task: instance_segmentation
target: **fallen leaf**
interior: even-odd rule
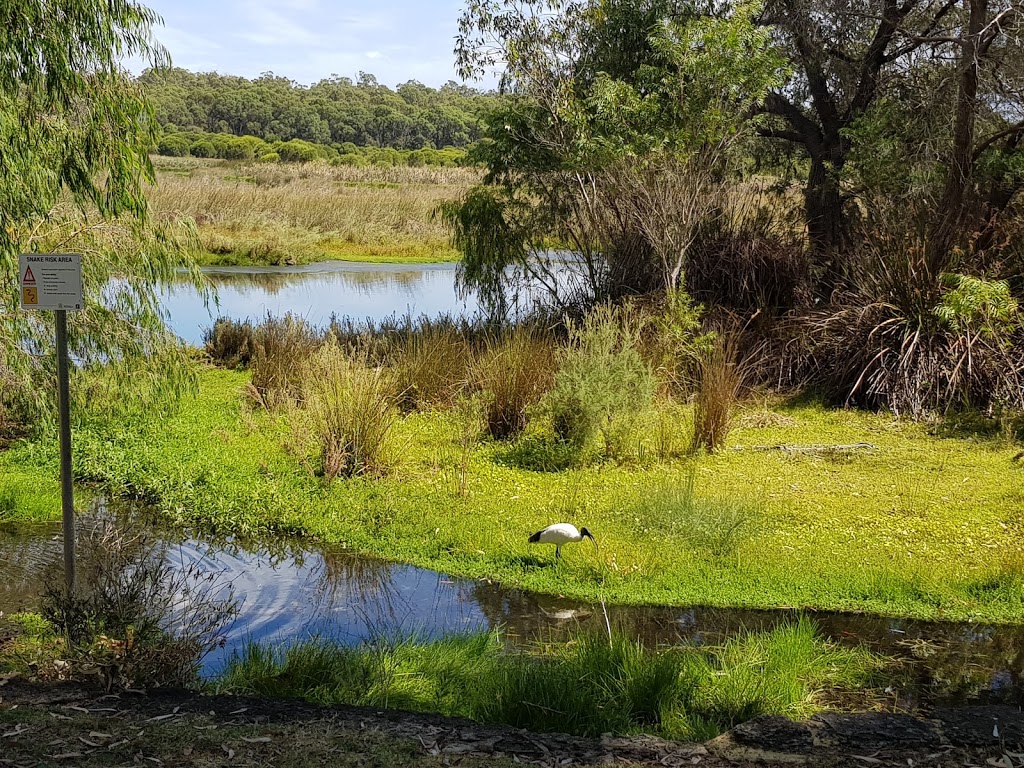
[[[238,709],[229,713],[230,715],[234,715],[243,713],[247,711],[249,707],[245,707]]]
[[[226,745],[222,743],[222,749],[227,755],[229,760],[233,758],[235,754],[234,750],[230,748]]]
[[[268,743],[272,741],[271,737],[267,736],[261,736],[257,737],[242,737],[242,740],[248,743]]]

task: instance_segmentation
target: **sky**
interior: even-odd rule
[[[337,74],[355,79],[360,71],[375,75],[379,83],[390,87],[414,79],[434,88],[457,78],[452,51],[463,0],[145,0],[145,4],[164,17],[164,26],[155,29],[155,37],[170,51],[175,66],[194,71],[213,71],[252,78],[269,71],[306,85]],[[129,69],[139,72],[139,62],[128,62]]]

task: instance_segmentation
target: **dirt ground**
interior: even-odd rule
[[[1024,767],[1024,716],[1018,708],[982,707],[933,712],[927,719],[876,713],[859,715],[826,714],[798,724],[780,717],[758,718],[705,745],[675,743],[648,737],[586,739],[556,734],[541,734],[432,715],[342,707],[322,708],[293,700],[269,700],[168,691],[104,693],[78,685],[29,683],[17,678],[0,679],[0,766],[203,766],[358,766],[362,767],[507,766],[524,763],[551,767],[604,765],[740,767],[799,763],[814,766],[970,766],[1006,768]]]

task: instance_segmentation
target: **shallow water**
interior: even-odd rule
[[[269,313],[279,317],[292,311],[316,326],[326,326],[333,314],[358,321],[371,320],[378,322],[392,315],[435,316],[448,313],[473,317],[480,309],[474,296],[459,298],[455,284],[456,265],[452,263],[406,265],[341,262],[327,262],[293,267],[213,267],[203,269],[217,293],[219,305],[207,307],[198,293],[190,284],[180,283],[165,293],[162,303],[169,314],[169,326],[188,343],[201,344],[203,328],[211,326],[216,316],[260,320]]]
[[[330,638],[349,645],[376,638],[415,634],[425,638],[501,627],[512,642],[559,642],[582,630],[605,631],[602,607],[508,588],[492,582],[453,578],[428,570],[361,557],[327,547],[306,548],[289,539],[269,543],[171,539],[171,555],[176,563],[197,563],[232,584],[242,610],[228,633],[227,645],[206,658],[204,672],[214,675],[249,639],[279,645],[310,637]],[[891,696],[903,705],[999,701],[1024,704],[1024,627],[965,623],[929,622],[849,614],[807,612],[826,636],[845,645],[862,645],[905,662],[893,680]],[[608,619],[614,627],[651,645],[713,645],[744,631],[767,629],[796,618],[797,612],[699,608],[607,606]],[[0,612],[31,608],[38,600],[42,572],[61,563],[61,542],[57,526],[0,529]]]

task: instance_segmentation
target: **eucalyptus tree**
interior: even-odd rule
[[[1024,126],[1019,121],[1019,73],[1012,72],[1024,55],[1020,45],[1020,5],[1014,0],[767,0],[760,22],[771,27],[793,68],[793,78],[766,98],[761,111],[770,118],[758,129],[763,136],[799,145],[809,160],[803,202],[809,239],[824,269],[827,287],[843,282],[855,223],[864,206],[852,203],[860,194],[877,195],[881,155],[895,162],[884,174],[890,182],[910,167],[921,173],[923,163],[932,165],[928,172],[945,180],[945,190],[935,203],[938,213],[931,222],[932,253],[948,252],[965,220],[963,212],[973,168],[988,150],[1014,151]],[[975,142],[973,125],[986,114],[992,130]],[[920,192],[922,175],[911,180],[904,173],[904,179]],[[904,150],[900,161],[892,153],[899,146]]]
[[[488,139],[476,154],[489,168],[483,185],[443,211],[463,256],[459,279],[480,291],[485,303],[498,311],[523,283],[541,284],[560,308],[625,292],[675,289],[679,286],[697,225],[712,212],[729,177],[736,149],[749,134],[748,114],[770,88],[782,86],[786,67],[773,50],[769,34],[752,23],[759,6],[746,2],[712,16],[680,0],[473,0],[462,15],[456,53],[461,76],[469,79],[497,67],[506,98],[488,120]],[[567,246],[578,256],[578,269],[554,268],[544,254],[553,242]]]
[[[145,191],[155,176],[147,154],[155,139],[155,125],[144,97],[120,64],[133,55],[164,67],[168,53],[151,37],[157,15],[142,5],[124,0],[4,0],[0,5],[0,423],[5,412],[20,411],[23,417],[36,416],[51,387],[36,386],[51,366],[49,313],[18,311],[17,253],[24,251],[73,250],[84,253],[86,310],[73,314],[70,340],[73,353],[82,365],[100,359],[123,371],[130,359],[152,367],[154,358],[170,364],[166,354],[178,346],[163,324],[156,291],[172,279],[189,242],[178,237],[170,228],[148,220]],[[180,381],[181,366],[172,366],[149,377],[132,377],[156,386]]]

